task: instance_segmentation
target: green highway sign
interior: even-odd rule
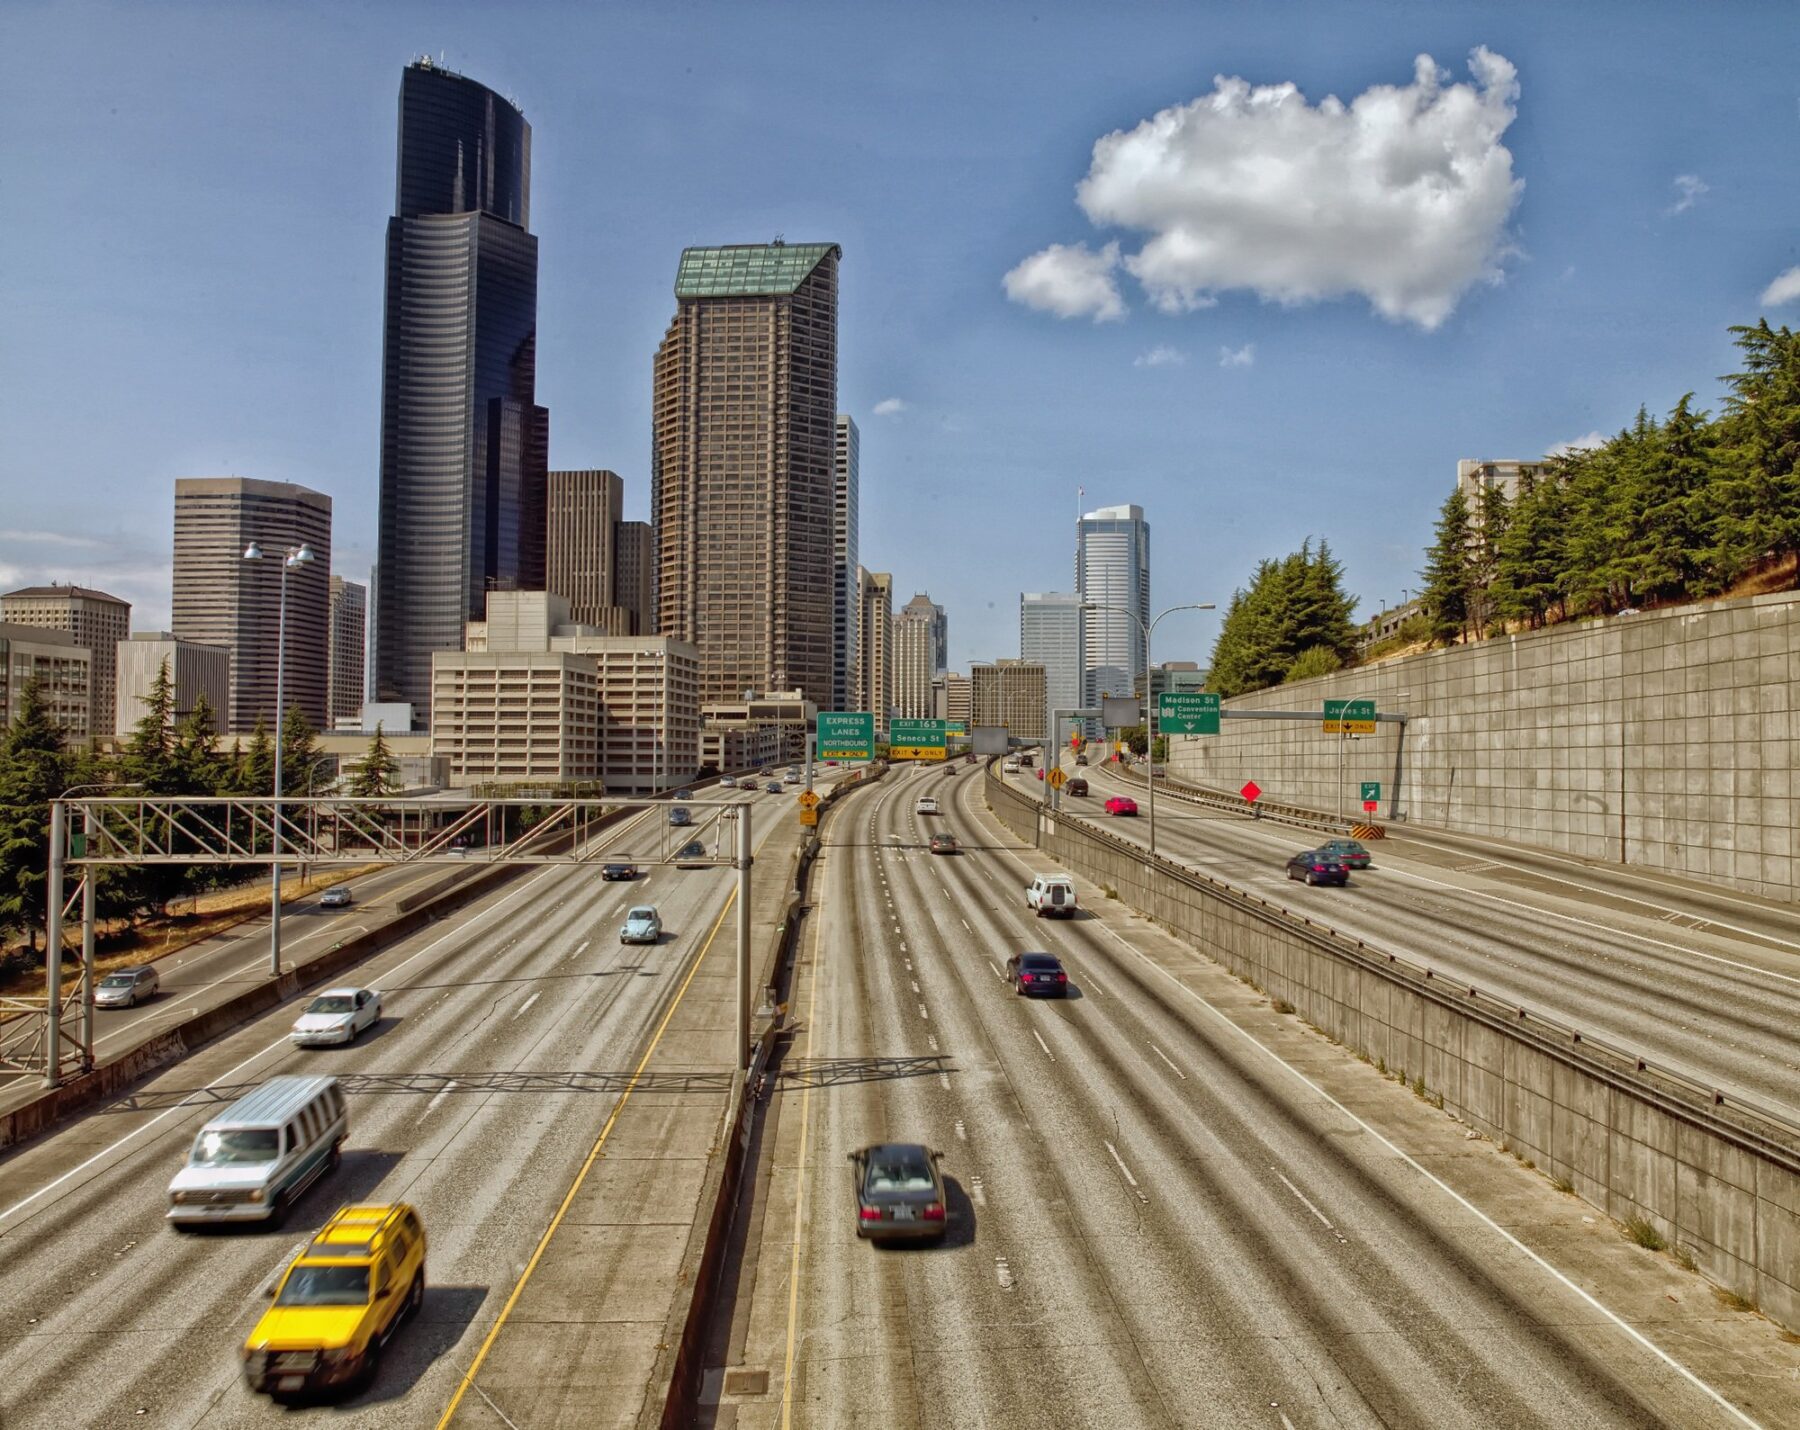
[[[1378,802],[1381,797],[1381,786],[1379,782],[1362,781],[1360,799],[1366,803]]]
[[[1327,734],[1374,734],[1376,726],[1376,707],[1373,699],[1325,699],[1323,703],[1323,732]]]
[[[1193,692],[1164,692],[1159,695],[1157,711],[1157,729],[1159,734],[1216,735],[1220,733],[1220,696],[1215,693]]]
[[[874,718],[871,712],[820,712],[817,717],[816,755],[823,760],[869,761],[874,757]]]
[[[895,719],[890,722],[889,745],[889,759],[942,760],[946,758],[947,726],[949,722],[939,720]]]

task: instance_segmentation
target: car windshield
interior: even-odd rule
[[[922,1158],[885,1156],[872,1159],[869,1165],[865,1184],[867,1193],[918,1192],[934,1190],[930,1168]]]
[[[305,1012],[310,1015],[337,1015],[351,1012],[354,1008],[353,998],[346,995],[324,995],[314,999]]]
[[[203,1130],[197,1138],[189,1163],[198,1167],[210,1167],[256,1164],[275,1160],[279,1150],[279,1132],[272,1129]]]
[[[627,917],[629,921],[647,921],[656,917],[653,909],[639,907],[629,911]]]
[[[1026,954],[1021,957],[1021,965],[1025,970],[1048,971],[1054,971],[1060,968],[1060,962],[1053,956],[1042,954]]]
[[[369,1268],[365,1266],[329,1265],[301,1265],[295,1266],[283,1284],[274,1304],[289,1307],[355,1306],[368,1304],[369,1295]]]
[[[135,982],[135,975],[128,973],[112,973],[102,979],[100,987],[107,988],[129,988]]]

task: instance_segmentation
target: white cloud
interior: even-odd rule
[[[1185,364],[1187,358],[1185,353],[1172,346],[1163,344],[1156,346],[1135,358],[1133,362],[1135,367],[1157,367]]]
[[[909,404],[904,400],[898,397],[891,397],[878,402],[873,409],[874,415],[886,417],[899,415],[908,409]]]
[[[1253,366],[1255,359],[1255,344],[1249,343],[1237,349],[1221,346],[1219,361],[1220,367],[1244,367]]]
[[[1113,241],[1097,252],[1090,251],[1085,243],[1070,245],[1055,244],[1025,259],[1005,275],[1003,282],[1008,297],[1016,302],[1063,317],[1091,316],[1096,322],[1123,318],[1126,310],[1113,272],[1119,264],[1119,245]]]
[[[1332,95],[1311,106],[1293,83],[1254,87],[1241,78],[1216,77],[1213,92],[1098,140],[1077,200],[1094,224],[1147,232],[1142,249],[1121,259],[1158,307],[1174,313],[1212,305],[1221,291],[1243,289],[1288,305],[1360,293],[1385,317],[1433,330],[1447,319],[1470,286],[1501,281],[1501,262],[1513,252],[1504,227],[1522,188],[1501,139],[1515,116],[1519,88],[1513,64],[1483,47],[1468,60],[1473,82],[1453,83],[1428,55],[1416,58],[1412,84],[1373,86],[1346,104]],[[1080,245],[1047,249],[1008,274],[1008,293],[1023,302],[1012,281],[1040,263],[1060,264],[1064,254],[1086,254]],[[1094,278],[1114,305],[1098,315],[1113,317],[1122,306],[1107,262]]]
[[[40,543],[78,549],[98,549],[103,543],[91,537],[41,530],[0,529],[0,542]]]
[[[1676,176],[1672,182],[1677,192],[1677,200],[1666,212],[1670,215],[1680,214],[1695,206],[1704,195],[1709,192],[1709,186],[1698,175],[1685,174]]]
[[[1546,456],[1560,456],[1569,455],[1578,451],[1589,450],[1603,446],[1609,439],[1604,433],[1594,430],[1576,438],[1557,444],[1548,449]]]
[[[54,583],[86,585],[106,591],[132,603],[133,629],[166,629],[169,623],[172,563],[166,543],[158,549],[153,535],[117,532],[96,534],[42,530],[0,529],[0,589]]]
[[[1760,301],[1764,304],[1771,305],[1785,304],[1800,298],[1800,265],[1788,269],[1777,276],[1762,293]]]

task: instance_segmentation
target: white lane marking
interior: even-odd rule
[[[911,980],[911,988],[914,993],[918,994],[922,991],[919,984],[916,980]]]
[[[939,1051],[939,1044],[936,1036],[928,1033],[927,1038],[928,1044],[933,1052]]]
[[[1151,1043],[1146,1045],[1180,1078],[1187,1081],[1187,1075],[1180,1070],[1155,1044]]]
[[[1111,1141],[1105,1141],[1105,1145],[1122,1174],[1141,1201],[1147,1200],[1136,1179],[1114,1145]]]
[[[997,1282],[1002,1289],[1012,1289],[1014,1285],[1014,1279],[1007,1260],[1004,1256],[996,1256],[994,1259]]]
[[[984,1207],[986,1203],[985,1189],[983,1179],[979,1176],[974,1176],[970,1178],[969,1189],[972,1202],[979,1207]]]
[[[1302,1193],[1298,1187],[1272,1166],[1270,1170],[1275,1171],[1278,1178],[1303,1205],[1324,1225],[1329,1229],[1336,1230],[1327,1217]]]
[[[947,1073],[940,1071],[938,1074],[938,1079],[941,1087],[947,1091],[950,1089],[950,1082]]]
[[[1284,1412],[1278,1412],[1283,1426],[1285,1430],[1295,1430],[1294,1425]]]
[[[963,1119],[956,1119],[954,1123],[954,1130],[956,1137],[960,1140],[967,1141],[967,1136],[966,1127]]]
[[[966,931],[973,932],[967,921],[958,919]]]
[[[1096,978],[1092,977],[1091,973],[1083,976],[1083,983],[1086,987],[1090,987],[1097,993],[1106,996],[1106,991]]]
[[[511,1017],[515,1020],[526,1012],[541,996],[541,990],[531,994]]]
[[[1388,873],[1403,879],[1410,879],[1460,895],[1472,896],[1555,920],[1595,929],[1612,936],[1629,939],[1684,955],[1702,959],[1731,968],[1800,986],[1800,977],[1727,958],[1624,929],[1478,890],[1468,888],[1398,869],[1388,869]],[[1747,930],[1731,924],[1715,921],[1712,927],[1731,930],[1744,936],[1792,949],[1800,948],[1800,944]],[[1647,907],[1660,907],[1622,895],[1614,895],[1630,902],[1643,904]]]
[[[988,960],[998,980],[1005,981],[1006,976],[999,967],[992,962],[992,960]]]
[[[1032,1034],[1046,1055],[1051,1061],[1055,1061],[1055,1057],[1042,1037],[1036,1029],[1032,1029]]]
[[[0,1226],[10,1217],[132,1141],[145,1131],[177,1113],[190,1110],[199,1104],[191,1093],[188,1098],[143,1123],[41,1188],[0,1211]],[[389,991],[395,991],[394,976],[447,941],[468,934],[487,918],[505,908],[512,899],[502,901],[475,918],[447,932],[391,970],[384,981]],[[232,1080],[236,1074],[276,1049],[288,1046],[288,1036],[285,1032],[271,1043],[251,1054],[197,1091],[204,1092]],[[531,892],[532,888],[560,871],[558,867],[548,868],[515,892],[515,898]]]
[[[430,1100],[425,1111],[426,1116],[437,1109],[449,1095],[452,1090],[459,1085],[454,1078]]]
[[[924,1020],[929,1021],[929,1015],[925,1003],[920,1003],[918,1006],[920,1017]]]

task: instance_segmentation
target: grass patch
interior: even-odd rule
[[[1683,1270],[1692,1272],[1697,1269],[1695,1260],[1690,1249],[1684,1245],[1677,1243],[1671,1247],[1671,1256]]]
[[[1384,1055],[1377,1058],[1376,1063],[1377,1069],[1380,1074],[1384,1076],[1388,1075],[1388,1068]]]
[[[1641,1216],[1633,1216],[1624,1220],[1622,1226],[1626,1236],[1638,1246],[1654,1251],[1664,1250],[1667,1244],[1663,1236],[1649,1220]]]
[[[1425,1083],[1422,1073],[1414,1077],[1411,1084],[1411,1088],[1415,1096],[1421,1099],[1425,1098]]]
[[[1574,1185],[1569,1178],[1558,1176],[1550,1178],[1555,1191],[1566,1194],[1574,1194]]]
[[[1107,885],[1102,885],[1104,897],[1109,900],[1117,900],[1119,897],[1117,890],[1113,886]]]
[[[1727,1309],[1740,1312],[1755,1312],[1760,1309],[1755,1302],[1724,1288],[1712,1287],[1715,1298]]]
[[[1277,998],[1272,1001],[1271,1006],[1276,1013],[1286,1015],[1295,1012],[1294,1005],[1282,998]]]

